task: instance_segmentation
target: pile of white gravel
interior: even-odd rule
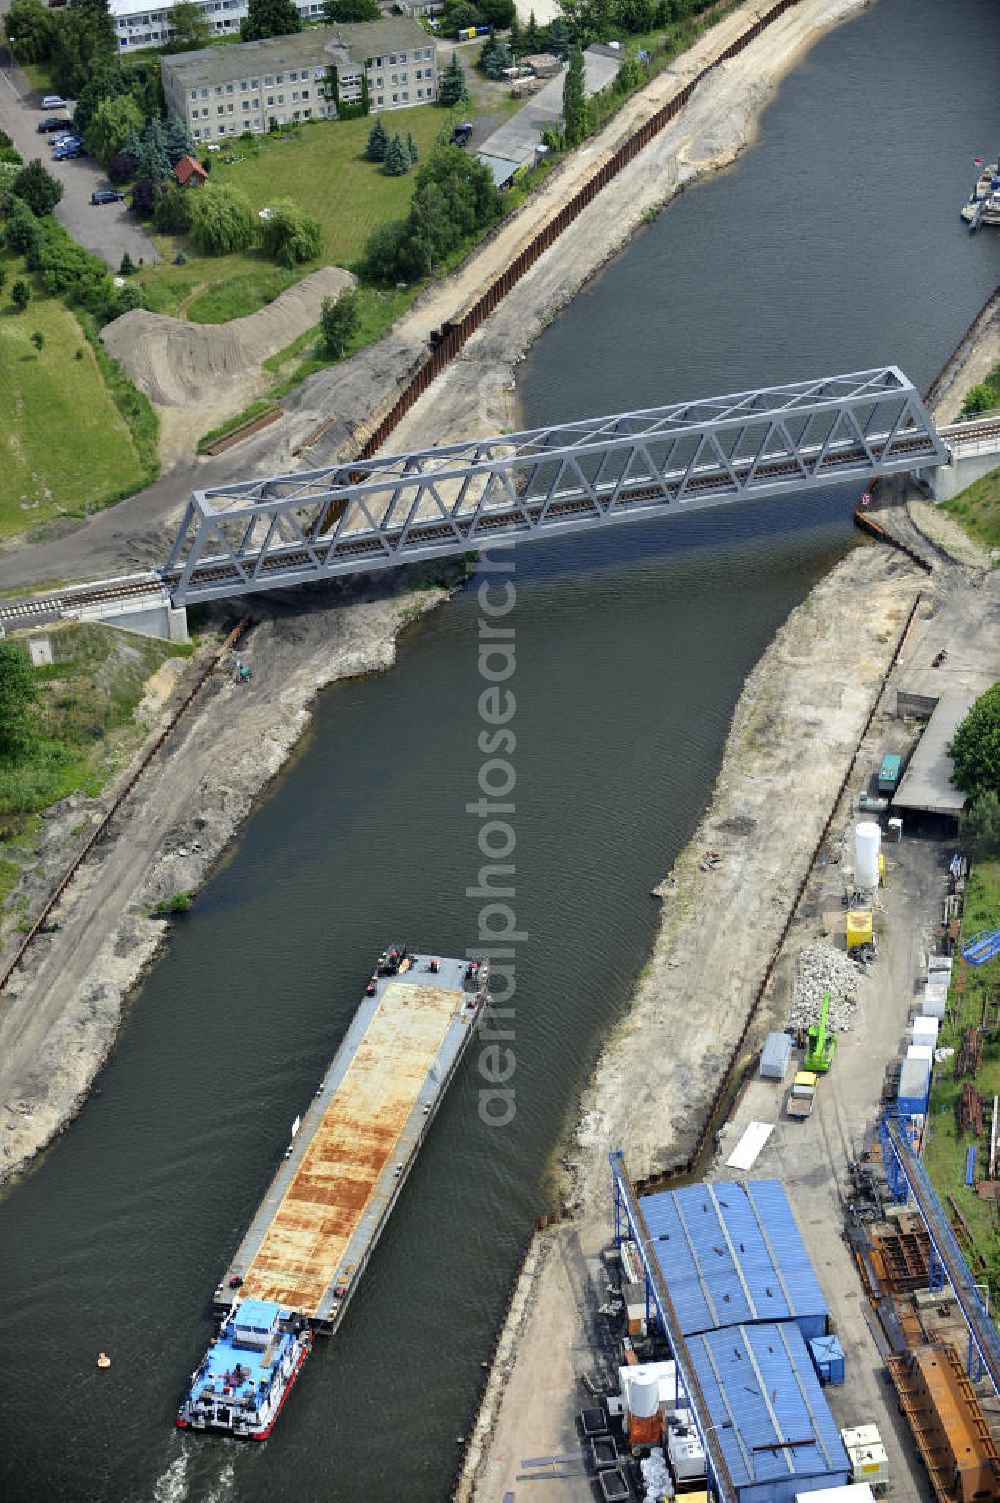
[[[817,943],[806,947],[801,954],[797,979],[789,1013],[788,1027],[797,1030],[819,1021],[824,997],[828,992],[831,998],[827,1025],[837,1032],[850,1031],[856,1006],[859,968],[846,954],[827,945]]]

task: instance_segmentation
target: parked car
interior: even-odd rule
[[[78,141],[63,145],[57,148],[53,155],[53,159],[58,161],[79,158],[86,154],[82,143]]]
[[[65,118],[59,117],[48,117],[38,123],[37,128],[38,133],[48,133],[65,130],[69,123]]]
[[[50,110],[63,108],[67,108],[69,102],[65,100],[62,96],[54,94],[44,95],[41,101],[41,108],[44,110]]]
[[[470,121],[456,125],[452,133],[451,139],[452,143],[463,147],[467,145],[473,130],[473,125]]]
[[[111,188],[95,189],[91,195],[90,201],[92,205],[101,205],[124,201],[125,193],[121,190]]]
[[[81,138],[72,131],[68,130],[64,130],[58,134],[54,135],[49,144],[54,149],[70,144],[82,144]]]

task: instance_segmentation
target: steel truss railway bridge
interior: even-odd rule
[[[540,428],[214,487],[194,492],[160,578],[175,606],[458,555],[486,547],[763,497],[789,495],[842,483],[866,485],[882,475],[946,465],[951,456],[911,382],[897,367],[888,367]]]

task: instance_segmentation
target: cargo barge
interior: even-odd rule
[[[310,1350],[314,1334],[330,1335],[340,1322],[471,1037],[487,996],[489,963],[410,954],[404,945],[393,945],[380,956],[362,1002],[306,1113],[293,1124],[291,1143],[212,1301],[220,1331],[193,1377],[176,1419],[179,1427],[259,1439],[267,1438]]]

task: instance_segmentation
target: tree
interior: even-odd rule
[[[977,701],[957,729],[949,749],[954,763],[952,782],[973,800],[990,791],[1000,794],[1000,682],[984,693]]]
[[[193,201],[193,195],[175,183],[163,185],[153,208],[153,226],[159,233],[182,234],[190,228],[190,208]]]
[[[482,25],[479,10],[467,0],[458,0],[458,3],[448,9],[446,17],[446,22],[449,32],[455,33]]]
[[[516,15],[516,11],[513,0],[477,0],[478,8],[483,24],[491,25],[495,30],[506,30],[510,28]]]
[[[43,331],[35,330],[31,336],[31,342],[38,353],[40,354],[44,347],[45,341],[45,337]]]
[[[302,31],[302,20],[293,0],[248,0],[248,10],[240,25],[240,34],[243,41],[261,40],[268,38]]]
[[[406,147],[410,163],[415,165],[419,160],[419,151],[417,145],[412,133],[408,131],[406,139]]]
[[[11,642],[0,641],[0,752],[10,756],[20,756],[29,744],[35,729],[38,694],[34,670],[28,656]]]
[[[346,351],[347,346],[357,330],[359,321],[358,292],[353,289],[346,289],[335,299],[328,297],[324,299],[321,315],[321,325],[324,347],[327,354],[335,359],[341,358]]]
[[[22,312],[27,308],[31,295],[30,286],[24,279],[18,279],[12,284],[11,293],[12,303],[17,310]]]
[[[529,55],[541,52],[545,45],[545,35],[537,23],[533,9],[529,14],[529,20],[522,36],[522,44],[524,52]]]
[[[4,242],[9,249],[28,257],[36,246],[40,236],[40,229],[38,221],[25,201],[17,197],[12,197],[5,225]]]
[[[291,200],[281,200],[271,206],[271,211],[262,228],[262,242],[264,250],[282,265],[288,268],[318,258],[322,249],[322,229],[319,221]]]
[[[458,58],[457,53],[453,53],[451,60],[440,80],[438,95],[438,103],[447,108],[451,108],[465,101],[468,97],[465,74]]]
[[[167,21],[170,34],[168,43],[161,49],[166,55],[202,49],[210,45],[212,38],[212,28],[199,5],[192,0],[179,0],[168,14]]]
[[[984,859],[1000,857],[1000,796],[994,789],[979,795],[964,813],[961,823],[963,837],[972,848],[977,857]]]
[[[136,176],[138,168],[138,152],[134,155],[127,151],[121,151],[110,156],[105,164],[108,177],[113,184],[120,187],[129,182]]]
[[[961,410],[962,416],[973,416],[980,413],[989,411],[1000,404],[1000,392],[992,385],[988,383],[979,383],[971,387],[964,398]]]
[[[69,4],[59,14],[54,31],[51,51],[53,84],[64,96],[76,98],[88,82],[95,78],[105,67],[115,61],[118,49],[114,22],[108,10],[107,0],[69,0]]]
[[[63,195],[63,185],[45,169],[40,160],[36,158],[32,161],[14,178],[11,188],[13,194],[27,203],[33,214],[39,219],[52,211]]]
[[[483,47],[480,56],[478,66],[486,77],[493,80],[499,80],[502,76],[504,70],[513,64],[513,56],[509,45],[505,42],[490,38]]]
[[[384,161],[386,152],[389,142],[389,134],[380,116],[376,116],[375,121],[369,132],[366,149],[366,154],[372,161]]]
[[[258,222],[246,196],[238,190],[227,185],[207,183],[193,194],[190,210],[190,235],[196,247],[205,254],[220,255],[246,249],[256,239]]]
[[[567,146],[574,147],[586,136],[588,113],[584,85],[584,61],[582,51],[579,46],[572,48],[563,88],[563,106],[564,132]]]
[[[548,50],[559,57],[564,58],[568,57],[572,43],[569,27],[564,17],[558,16],[549,24],[548,33]]]
[[[19,63],[31,63],[43,61],[50,56],[53,43],[56,18],[50,10],[38,0],[11,0],[10,8],[4,23],[4,34],[7,42]]]
[[[171,111],[163,132],[165,152],[171,168],[185,155],[192,155],[195,149],[193,140],[186,125],[179,116]]]
[[[172,190],[161,181],[147,176],[142,176],[137,179],[132,188],[131,208],[141,218],[146,218],[155,213],[160,199],[165,193]]]
[[[410,163],[408,151],[398,133],[393,135],[386,150],[383,166],[383,170],[387,176],[404,176],[409,171]]]
[[[408,219],[380,226],[367,238],[362,265],[366,279],[382,284],[413,280],[429,273],[435,260],[440,260],[478,230],[495,221],[501,213],[501,200],[490,173],[478,160],[451,146],[438,147],[418,172]]]
[[[136,268],[129,253],[125,250],[121,258],[119,269],[119,275],[124,276],[133,274]]]
[[[637,54],[634,50],[629,49],[624,56],[613,84],[615,92],[626,95],[640,86],[644,80],[645,72]]]
[[[324,18],[329,24],[369,22],[381,20],[381,10],[378,0],[324,0],[323,10]]]
[[[160,119],[154,116],[148,123],[142,137],[139,156],[138,169],[141,176],[159,181],[169,178],[171,174],[171,165],[166,146],[166,135]]]
[[[137,103],[129,94],[104,98],[98,105],[90,121],[85,137],[88,150],[103,166],[113,156],[120,152],[127,140],[143,126],[143,116]]]

